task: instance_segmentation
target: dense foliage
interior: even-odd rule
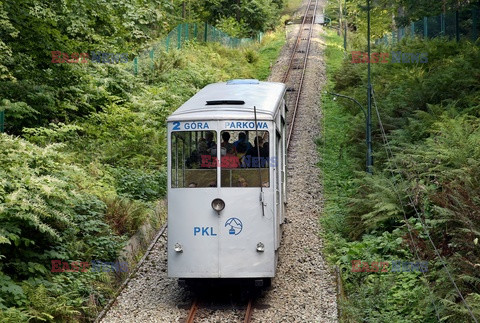
[[[283,30],[266,34],[262,42],[238,49],[229,49],[216,44],[187,43],[181,51],[173,50],[156,57],[149,69],[140,69],[138,75],[133,75],[131,64],[75,63],[53,63],[51,51],[58,51],[65,54],[98,52],[127,53],[130,60],[139,50],[158,40],[181,21],[183,1],[104,0],[84,1],[0,1],[0,109],[5,109],[6,134],[0,134],[0,322],[45,321],[85,321],[94,318],[110,296],[115,285],[114,276],[104,272],[52,272],[52,259],[68,262],[114,261],[126,240],[146,221],[158,227],[159,221],[154,210],[166,191],[166,161],[165,120],[170,113],[206,84],[233,78],[267,78],[271,64],[284,42]],[[249,19],[240,22],[247,33],[267,30],[277,20],[280,2],[260,1],[242,3],[241,9]],[[203,17],[207,9],[190,7],[192,17]]]
[[[198,1],[193,4],[199,14],[200,19],[215,25],[223,26],[229,29],[224,31],[229,31],[233,36],[242,37],[248,37],[252,36],[259,31],[264,31],[272,28],[277,24],[279,15],[284,5],[285,0],[251,0],[247,1],[243,0],[207,0],[203,1]]]
[[[426,41],[417,39],[403,41],[394,48],[374,48],[376,52],[428,52],[428,63],[407,64],[389,63],[372,65],[373,84],[376,102],[395,157],[388,159],[377,122],[374,118],[374,175],[365,174],[365,120],[359,108],[347,101],[336,102],[324,97],[326,118],[323,156],[324,178],[327,199],[325,223],[331,258],[342,269],[348,300],[343,307],[345,320],[376,321],[437,321],[435,306],[441,319],[456,322],[468,322],[472,319],[443,267],[442,258],[476,317],[480,317],[480,248],[478,242],[480,235],[480,116],[479,47],[466,42],[456,43],[441,39]],[[329,85],[333,91],[355,97],[366,107],[366,64],[352,64],[350,54],[343,59],[338,37],[329,36],[329,73],[333,82]],[[351,270],[351,260],[376,261],[417,260],[417,253],[421,260],[429,261],[428,271],[425,276],[418,272],[358,273]],[[427,231],[441,256],[440,259],[427,238]],[[404,211],[412,232],[411,237],[404,218]]]
[[[457,10],[468,10],[472,8],[480,8],[480,3],[475,0],[370,0],[371,16],[371,31],[372,39],[378,39],[401,27],[407,26],[412,22],[421,21],[425,17],[436,16],[442,14],[453,13]],[[338,25],[340,20],[342,23],[342,31],[346,22],[349,32],[359,32],[361,35],[365,35],[367,31],[367,0],[333,0],[328,3],[326,12],[327,16],[331,18],[335,25]],[[365,42],[364,38],[355,40]]]

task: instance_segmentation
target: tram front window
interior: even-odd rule
[[[275,162],[275,158],[269,156],[269,131],[258,131],[258,137],[255,139],[255,131],[222,131],[220,136],[221,144],[220,165],[221,163],[221,187],[260,187],[261,184],[264,187],[270,187],[269,168],[272,161]]]
[[[180,132],[172,132],[171,137],[171,188],[217,187],[217,174],[216,170],[217,164],[217,140],[215,131],[184,131]]]

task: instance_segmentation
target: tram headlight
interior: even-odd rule
[[[222,199],[218,198],[217,198],[213,200],[211,204],[212,208],[219,214],[225,207],[225,203]]]
[[[264,252],[264,244],[262,242],[258,242],[260,243],[257,243],[257,247],[256,248],[257,252]]]
[[[175,253],[176,252],[180,253],[183,252],[183,248],[181,244],[180,243],[176,243],[174,246]]]

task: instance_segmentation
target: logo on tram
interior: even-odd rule
[[[236,235],[240,234],[243,228],[243,225],[240,219],[233,217],[227,220],[225,224],[225,227],[229,227],[229,231],[228,231],[230,235]]]

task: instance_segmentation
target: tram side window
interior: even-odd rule
[[[259,187],[262,182],[262,187],[270,187],[269,169],[271,162],[275,158],[270,158],[269,149],[269,131],[258,131],[258,139],[255,138],[255,131],[222,131],[220,136],[221,144],[220,164],[221,166],[221,187]]]
[[[217,158],[216,131],[186,131],[182,132],[172,132],[171,137],[171,188],[217,187],[217,174],[216,170]]]

